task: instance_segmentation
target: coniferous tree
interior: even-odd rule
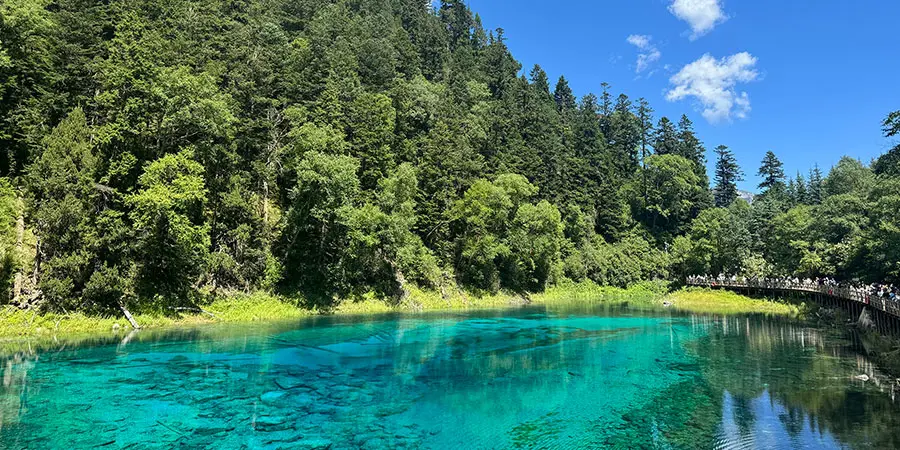
[[[564,76],[560,76],[554,91],[554,99],[557,105],[558,111],[562,114],[567,114],[572,111],[574,111],[577,105],[575,97]]]
[[[659,155],[672,154],[678,154],[679,148],[679,142],[677,133],[673,124],[667,117],[662,117],[657,123],[653,145],[655,153]]]
[[[599,100],[599,108],[600,128],[603,134],[608,138],[611,134],[611,120],[613,112],[613,106],[612,97],[610,91],[610,85],[605,82],[601,82],[601,94]]]
[[[630,177],[639,165],[639,155],[641,135],[640,122],[638,118],[632,111],[632,104],[626,95],[621,94],[617,99],[610,121],[610,133],[607,138],[616,163],[618,174],[624,178]]]
[[[462,0],[442,0],[439,12],[439,16],[447,28],[449,35],[450,50],[454,50],[458,47],[467,44],[474,24],[474,21],[471,12]]]
[[[692,123],[686,115],[682,115],[677,127],[678,144],[676,153],[695,163],[698,172],[698,176],[706,177],[706,159],[705,154],[706,150],[703,145],[694,132]]]
[[[798,204],[808,204],[809,200],[808,185],[805,178],[798,170],[796,177],[793,181],[795,182],[794,198],[794,202]]]
[[[727,207],[738,197],[737,182],[743,180],[743,175],[731,150],[723,145],[719,145],[715,150],[717,157],[716,163],[714,195],[716,207]]]
[[[783,168],[783,164],[772,151],[768,151],[763,159],[757,175],[763,177],[758,187],[765,192],[772,190],[783,190],[785,187],[785,176]]]
[[[810,171],[807,192],[809,203],[813,205],[821,204],[824,196],[823,175],[817,163]]]
[[[645,98],[640,98],[638,104],[637,115],[640,126],[640,132],[641,152],[640,156],[642,163],[649,156],[650,148],[652,144],[653,136],[653,119],[652,115],[654,111]]]
[[[702,191],[699,198],[695,199],[695,205],[698,210],[704,209],[713,205],[714,200],[709,189],[709,179],[706,164],[707,160],[705,154],[706,150],[701,142],[694,133],[693,125],[686,115],[682,115],[677,127],[678,133],[678,144],[676,153],[687,159],[693,163],[694,170],[701,184],[707,188]]]

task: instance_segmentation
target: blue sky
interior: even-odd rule
[[[610,82],[614,95],[622,91],[632,98],[647,97],[659,117],[665,114],[674,120],[687,112],[709,151],[710,169],[713,165],[711,150],[722,143],[734,150],[747,178],[739,187],[755,192],[758,179],[755,175],[765,151],[773,150],[785,164],[786,174],[805,173],[816,163],[826,171],[844,154],[867,161],[890,149],[890,142],[881,136],[880,121],[892,110],[900,109],[900,39],[895,33],[900,12],[900,0],[600,0],[469,0],[470,8],[479,13],[486,28],[504,27],[510,49],[526,70],[538,62],[554,81],[564,74],[577,95],[600,91],[600,82]]]

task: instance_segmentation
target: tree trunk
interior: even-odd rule
[[[120,299],[119,303],[119,307],[131,325],[135,330],[140,329],[140,327],[132,315],[125,306],[124,303]]]
[[[265,226],[268,227],[269,225],[269,188],[268,181],[263,181],[263,217]]]
[[[34,268],[32,280],[33,285],[34,285],[36,289],[39,284],[40,268],[42,251],[41,253],[41,241],[39,235],[36,239],[36,244],[34,264]]]
[[[391,269],[394,275],[394,279],[397,284],[396,290],[394,294],[398,304],[401,304],[409,298],[410,292],[407,286],[407,281],[401,270],[393,260],[382,254],[381,256],[383,260]]]
[[[24,207],[22,199],[18,197],[17,202],[17,207],[18,211],[16,223],[16,263],[17,267],[14,284],[13,304],[20,304],[24,281],[24,266],[22,262],[24,254],[24,231],[25,227],[24,218]]]

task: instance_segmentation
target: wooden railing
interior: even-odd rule
[[[824,284],[800,282],[792,282],[784,280],[764,280],[742,279],[735,280],[727,279],[722,280],[709,278],[690,278],[686,281],[689,286],[734,288],[735,289],[748,289],[813,293],[863,304],[896,317],[900,317],[900,297],[895,300],[871,294],[865,289],[845,286],[837,286]]]

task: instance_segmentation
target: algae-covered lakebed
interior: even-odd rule
[[[434,448],[897,448],[900,444],[900,403],[894,399],[894,389],[844,337],[823,334],[789,318],[754,315],[717,316],[599,304],[577,304],[497,310],[317,317],[271,324],[223,325],[139,333],[133,337],[29,346],[4,355],[0,404],[0,448]]]

